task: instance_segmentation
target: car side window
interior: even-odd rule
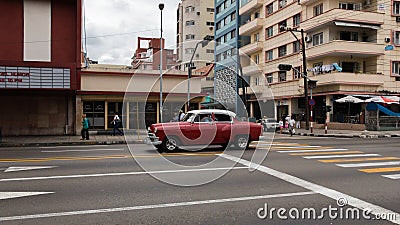
[[[201,114],[200,117],[200,122],[212,122],[213,121],[211,115],[212,114]]]
[[[214,117],[215,115],[215,120],[219,122],[231,122],[231,117],[229,115],[223,114],[215,114]]]

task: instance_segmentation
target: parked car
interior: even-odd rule
[[[264,129],[264,131],[275,131],[279,130],[279,124],[276,119],[272,118],[268,118],[263,121]]]
[[[234,144],[237,149],[246,149],[249,145],[251,141],[258,141],[262,135],[262,125],[250,122],[242,121],[236,118],[236,114],[230,111],[213,109],[205,109],[203,110],[194,110],[188,112],[181,122],[176,122],[152,124],[148,129],[149,130],[148,137],[146,141],[149,144],[153,144],[160,152],[165,151],[173,151],[177,149],[181,146],[203,145],[221,145],[225,148]]]

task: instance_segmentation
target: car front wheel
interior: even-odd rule
[[[242,135],[244,136],[238,136],[235,141],[235,147],[239,149],[243,150],[248,148],[250,141],[249,143],[249,139],[248,136]]]
[[[178,139],[174,137],[168,137],[164,139],[163,144],[162,144],[164,149],[169,152],[170,152],[174,151],[178,149]]]

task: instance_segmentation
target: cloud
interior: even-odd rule
[[[93,60],[97,60],[101,63],[129,65],[133,52],[137,46],[137,36],[150,37],[160,37],[160,11],[158,8],[159,0],[85,0],[86,14],[86,25],[87,45],[88,56]],[[163,11],[163,22],[164,34],[167,46],[175,45],[176,29],[176,11],[179,0],[164,0],[165,8]]]

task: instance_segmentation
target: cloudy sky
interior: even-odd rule
[[[103,64],[112,64],[129,65],[134,52],[137,47],[137,36],[160,38],[160,11],[158,8],[158,3],[164,3],[165,7],[163,11],[163,25],[164,31],[163,35],[166,39],[166,47],[175,45],[176,35],[176,12],[178,4],[181,0],[84,0],[86,16],[85,15],[86,37],[87,35],[86,44],[88,55],[92,60],[97,60]]]

